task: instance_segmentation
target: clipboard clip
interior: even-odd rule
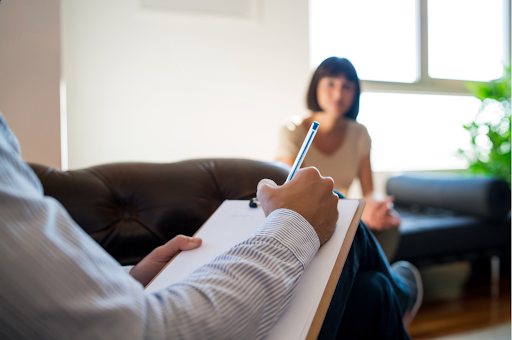
[[[250,199],[249,203],[249,207],[254,208],[256,208],[260,206],[261,205],[257,198],[255,197],[251,199]]]

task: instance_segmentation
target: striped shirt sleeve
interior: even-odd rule
[[[154,296],[168,313],[162,316],[162,323],[170,331],[180,331],[177,338],[204,339],[263,339],[272,326],[276,322],[291,300],[295,288],[302,273],[320,246],[318,238],[309,223],[300,215],[290,210],[280,209],[270,214],[265,222],[252,237],[236,246],[207,265],[195,271],[182,282],[174,285]]]
[[[183,281],[155,294],[145,294],[141,285],[77,225],[57,201],[43,195],[41,184],[26,163],[20,159],[18,143],[0,115],[0,268],[2,275],[0,282],[0,339],[259,339],[264,338],[291,300],[294,289],[305,268],[319,248],[319,241],[313,228],[299,213],[284,209],[274,211],[253,236],[194,272]]]

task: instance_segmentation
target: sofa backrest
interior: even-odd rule
[[[156,247],[162,244],[179,234],[192,236],[225,199],[249,199],[255,196],[257,183],[263,178],[269,178],[282,185],[288,173],[286,169],[276,164],[243,159],[197,159],[173,163],[121,163],[101,165],[79,170],[63,171],[36,164],[29,164],[42,182],[45,195],[53,197],[63,205],[77,224],[123,265],[136,263]]]
[[[497,220],[502,220],[509,217],[510,206],[511,202],[509,185],[503,180],[491,177],[471,176],[471,177],[455,175],[448,176],[444,175],[418,174],[416,175],[403,175],[389,178],[387,185],[387,194],[395,196],[395,204],[399,206],[410,206],[415,205],[417,209],[427,207],[449,210],[459,214],[475,216],[486,219]]]

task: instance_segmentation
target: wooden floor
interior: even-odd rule
[[[491,299],[491,287],[490,278],[472,277],[465,286],[462,296],[454,300],[437,301],[433,300],[424,301],[418,313],[409,328],[409,332],[413,340],[420,339],[432,339],[437,337],[456,334],[510,322],[511,318],[511,309],[510,296],[511,282],[509,278],[501,278],[499,282],[499,295]],[[497,285],[493,287],[496,289]]]

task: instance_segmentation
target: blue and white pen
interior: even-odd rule
[[[293,177],[296,172],[301,166],[306,155],[308,151],[317,132],[319,124],[318,122],[314,121],[311,126],[308,132],[300,150],[297,156],[290,172],[285,182],[286,183],[290,181]],[[255,208],[259,206],[259,202],[258,202],[257,198],[252,198],[249,203],[250,208]]]
[[[308,132],[300,150],[297,156],[290,172],[285,182],[286,183],[290,181],[293,177],[296,171],[300,168],[316,134],[318,129],[319,123],[314,120]]]

